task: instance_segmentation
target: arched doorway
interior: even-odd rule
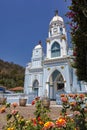
[[[57,99],[56,98],[56,93],[57,95],[60,90],[64,91],[64,79],[61,73],[57,70],[56,70],[54,71],[53,72],[50,77],[49,80],[49,98],[53,100]]]
[[[38,96],[38,92],[39,84],[38,80],[35,80],[33,83],[33,91],[35,92],[36,96]]]

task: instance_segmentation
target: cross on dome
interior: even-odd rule
[[[55,10],[55,16],[58,16],[58,10]]]
[[[39,41],[39,45],[43,46],[42,45],[42,43],[40,39]]]

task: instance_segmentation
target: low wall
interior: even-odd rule
[[[36,94],[34,93],[30,93],[26,95],[27,94],[22,93],[18,93],[6,94],[2,93],[4,94],[0,94],[0,97],[6,97],[7,99],[7,103],[11,103],[16,102],[19,104],[19,100],[20,98],[24,98],[27,99],[27,104],[31,104],[32,100],[36,97]]]

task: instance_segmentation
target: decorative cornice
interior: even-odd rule
[[[33,73],[38,72],[42,72],[43,70],[43,68],[33,68],[29,69],[29,72],[32,73],[35,72]]]
[[[50,39],[48,37],[46,40],[46,43],[50,43]]]
[[[64,22],[57,20],[59,21],[54,21],[50,24],[49,29],[50,27],[51,29],[56,22],[57,26],[58,26],[64,25]]]
[[[57,63],[64,62],[68,62],[70,58],[71,57],[63,57],[61,58],[49,59],[45,59],[43,63],[44,65],[47,64]]]
[[[62,35],[56,35],[58,36],[54,36],[46,39],[46,43],[51,43],[49,42],[55,39],[58,39],[62,38]]]
[[[60,35],[52,36],[46,39],[46,43],[50,43],[51,41],[55,39],[55,40],[58,39],[62,39],[66,40],[66,38],[64,34]]]
[[[64,34],[61,36],[61,40],[62,39],[66,40],[66,36]]]

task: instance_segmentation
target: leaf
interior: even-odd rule
[[[7,121],[11,119],[10,118],[12,117],[12,114],[7,114]]]
[[[6,103],[6,108],[10,107],[11,103]]]

